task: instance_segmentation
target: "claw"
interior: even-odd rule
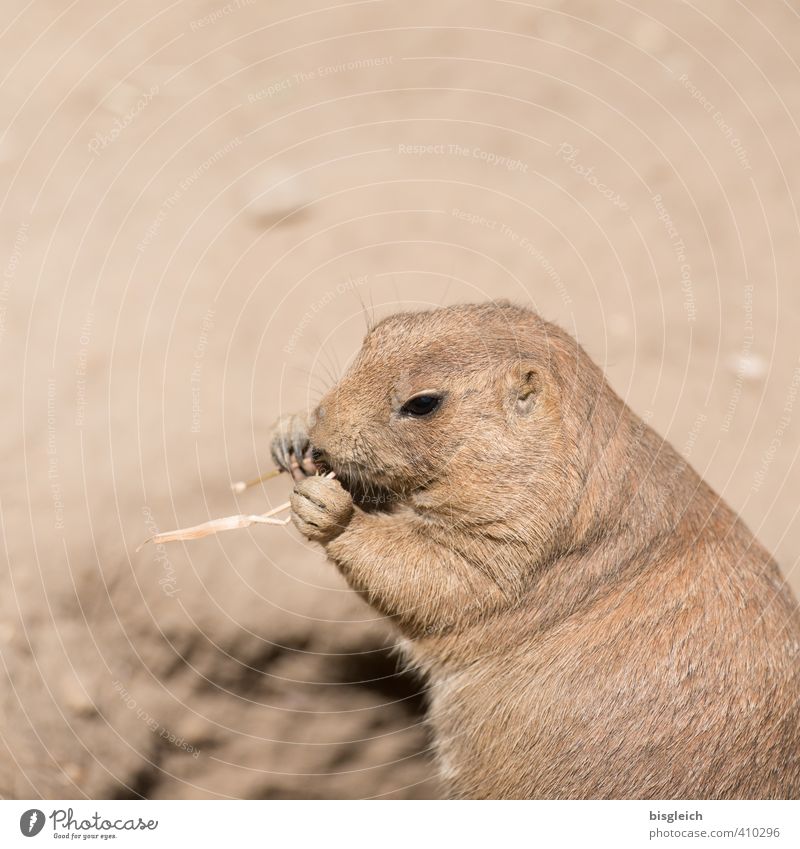
[[[298,429],[293,432],[292,440],[293,463],[302,475],[300,476],[306,476],[306,470],[304,465],[306,457],[305,456],[309,446],[307,435]]]
[[[302,460],[303,454],[308,441],[307,430],[304,417],[299,415],[291,415],[280,418],[274,427],[270,448],[273,460],[278,467],[291,473],[294,478],[293,461],[296,456],[296,465],[299,469]]]
[[[275,437],[271,445],[271,456],[277,467],[284,471],[290,471],[289,467],[288,458],[284,449],[284,444],[280,437]]]

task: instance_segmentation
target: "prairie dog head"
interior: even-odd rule
[[[575,484],[567,454],[570,428],[565,427],[564,388],[575,369],[577,342],[530,311],[504,302],[444,308],[422,313],[400,313],[382,321],[369,332],[355,361],[340,382],[325,396],[311,417],[310,440],[318,467],[333,470],[361,505],[390,506],[392,502],[407,501],[432,514],[442,513],[466,522],[491,522],[521,511],[527,514],[569,498]]]

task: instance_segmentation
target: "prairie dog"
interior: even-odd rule
[[[273,457],[297,479],[292,499],[293,521],[303,535],[322,544],[350,585],[400,629],[412,662],[423,670],[429,682],[429,715],[442,774],[453,797],[510,798],[797,798],[800,794],[800,616],[775,563],[737,516],[685,461],[613,392],[599,369],[571,336],[525,308],[502,302],[393,315],[370,330],[352,367],[310,415],[285,418],[273,432]],[[335,472],[335,479],[313,474],[314,470]]]

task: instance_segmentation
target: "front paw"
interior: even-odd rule
[[[271,453],[274,461],[279,468],[290,473],[295,480],[302,480],[305,476],[315,474],[316,469],[311,458],[306,417],[302,414],[286,415],[278,420],[273,427],[270,442]]]
[[[352,497],[335,478],[317,475],[298,481],[290,498],[292,509],[291,519],[300,532],[309,539],[319,542],[327,542],[336,537],[345,529],[353,513],[354,507]]]

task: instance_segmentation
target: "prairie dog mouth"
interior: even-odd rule
[[[349,461],[337,461],[324,451],[317,448],[312,448],[311,453],[312,460],[318,472],[322,474],[333,472],[342,485],[350,494],[355,502],[364,509],[385,510],[392,504],[401,500],[399,495],[381,483],[375,480],[376,475],[374,471],[360,464]]]

